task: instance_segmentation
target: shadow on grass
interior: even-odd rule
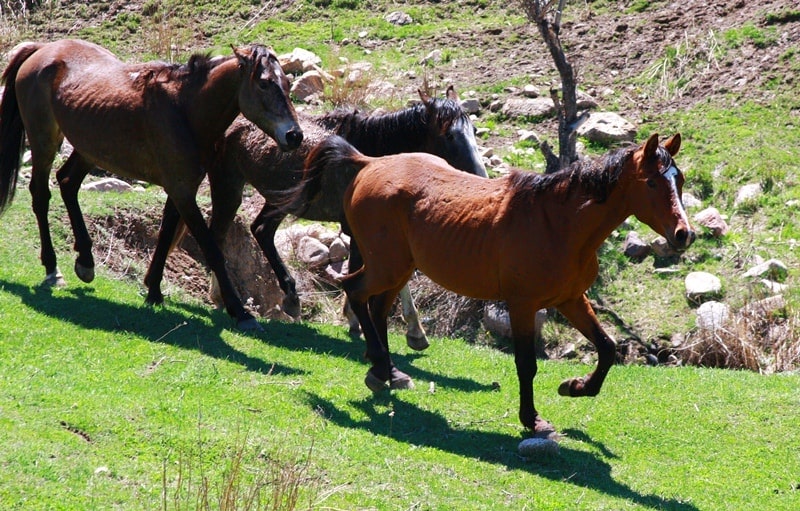
[[[195,350],[212,357],[240,364],[248,370],[265,374],[282,374],[289,375],[308,372],[276,363],[270,363],[251,357],[227,344],[221,337],[221,332],[227,327],[234,328],[234,322],[225,312],[183,302],[171,302],[164,307],[135,306],[97,297],[91,286],[80,286],[61,289],[56,293],[45,287],[32,287],[16,282],[0,279],[0,288],[19,297],[25,305],[44,314],[89,330],[101,330],[111,332],[131,332],[157,342],[189,350]],[[273,346],[296,351],[313,351],[350,360],[362,360],[365,348],[363,340],[341,339],[321,334],[303,323],[261,322],[262,332],[240,332],[268,343]],[[393,355],[394,359],[414,378],[437,381],[440,386],[466,391],[483,391],[492,389],[491,385],[482,384],[470,379],[452,377],[415,368],[412,361],[424,355],[416,353]],[[361,384],[363,374],[353,373],[353,381],[357,386]]]
[[[134,306],[96,297],[90,287],[77,287],[61,290],[56,294],[46,287],[33,287],[0,279],[0,288],[20,298],[25,305],[41,313],[91,331],[96,330],[111,332],[131,332],[156,342],[188,350],[195,350],[209,356],[242,365],[248,370],[265,374],[281,374],[290,375],[305,372],[277,363],[269,363],[241,352],[228,344],[221,337],[222,325],[232,324],[232,320],[223,312],[215,312],[203,307],[186,304],[175,304],[181,311],[175,311],[173,307],[162,307]],[[212,316],[210,325],[200,318]],[[310,333],[317,334],[307,328]]]
[[[321,410],[327,420],[339,426],[350,429],[359,429],[413,445],[431,447],[461,456],[503,465],[512,470],[525,471],[547,479],[560,481],[629,501],[638,505],[654,509],[666,509],[680,511],[697,511],[697,507],[691,504],[655,495],[642,494],[627,486],[614,480],[611,474],[612,466],[605,460],[619,458],[601,443],[579,430],[564,431],[571,439],[591,445],[599,454],[591,453],[561,445],[559,455],[550,455],[534,461],[520,457],[516,451],[516,444],[523,439],[497,433],[455,426],[440,415],[420,408],[402,400],[402,393],[383,393],[358,401],[351,401],[350,405],[364,413],[368,419],[355,420],[350,414],[317,395],[307,393],[307,403],[313,410]],[[513,451],[502,448],[513,444]],[[389,406],[393,414],[386,413]]]

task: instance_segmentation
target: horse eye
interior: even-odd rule
[[[648,178],[646,182],[649,187],[652,188],[656,188],[657,184],[656,183],[652,178]]]

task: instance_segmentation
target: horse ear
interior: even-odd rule
[[[658,134],[654,132],[643,145],[644,158],[648,159],[654,156],[658,147]]]
[[[675,156],[678,152],[680,148],[681,144],[681,137],[680,133],[676,133],[666,141],[663,144],[665,148],[669,152],[671,156]]]
[[[240,65],[246,65],[248,61],[250,54],[249,50],[231,45],[234,54],[237,58]]]
[[[459,99],[457,92],[456,92],[454,87],[452,84],[447,87],[446,94],[446,98],[453,101],[458,101]]]
[[[421,89],[418,89],[418,93],[421,99],[424,104],[428,104],[431,100],[431,97]]]

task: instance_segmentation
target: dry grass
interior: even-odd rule
[[[797,340],[800,329],[800,322],[796,313],[782,309],[770,312],[758,307],[750,307],[742,310],[730,321],[721,327],[714,330],[695,330],[688,334],[683,344],[676,351],[684,364],[711,367],[735,369],[746,369],[766,374],[797,370],[800,365],[800,344]]]
[[[262,452],[254,456],[248,451],[245,440],[237,443],[237,447],[229,455],[226,461],[227,465],[216,485],[212,483],[202,469],[197,473],[196,466],[202,466],[204,460],[181,454],[179,458],[174,482],[169,482],[168,466],[165,459],[162,474],[162,511],[203,510],[217,509],[221,511],[289,511],[312,508],[321,495],[321,480],[310,474],[313,445],[303,456],[293,456],[279,448],[275,453],[267,454]],[[308,498],[308,504],[301,504],[301,497]]]

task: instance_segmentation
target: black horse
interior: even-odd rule
[[[300,182],[305,157],[315,145],[335,134],[343,137],[365,154],[379,156],[404,152],[428,152],[442,157],[457,169],[483,177],[487,176],[475,139],[475,129],[469,117],[462,109],[454,88],[450,85],[444,98],[433,98],[420,91],[421,103],[391,113],[366,115],[350,109],[338,109],[321,117],[299,116],[305,139],[299,148],[291,153],[281,151],[277,144],[244,118],[240,118],[231,125],[218,151],[217,161],[208,171],[213,207],[210,226],[216,242],[222,247],[240,205],[245,184],[250,183],[267,199],[267,203],[252,223],[251,230],[267,258],[285,295],[282,309],[293,318],[300,315],[300,303],[294,279],[276,250],[274,239],[278,226],[289,213],[309,220],[339,222],[343,220],[342,196],[350,181],[346,177],[332,173],[325,176],[320,187],[308,203],[287,209],[278,207],[270,202]],[[408,325],[409,346],[423,350],[428,344],[407,287],[402,295],[404,317]],[[153,275],[153,268],[163,269],[167,254],[162,259],[154,256],[149,274]],[[350,315],[351,329],[358,331],[358,319]],[[165,238],[162,232],[158,243],[168,243],[173,238]]]

